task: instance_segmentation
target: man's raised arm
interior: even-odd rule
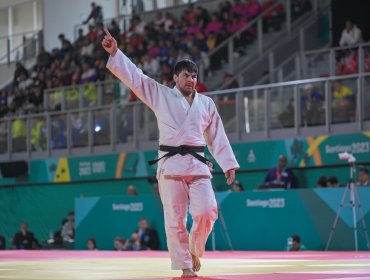
[[[119,79],[133,91],[138,98],[154,111],[158,108],[162,94],[162,90],[165,86],[158,83],[153,79],[143,74],[142,70],[136,67],[127,56],[123,54],[123,52],[118,49],[117,42],[112,36],[106,28],[103,28],[106,34],[103,39],[102,46],[108,54],[111,54],[107,63],[107,68]]]

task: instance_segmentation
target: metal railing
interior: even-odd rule
[[[280,82],[303,78],[307,79],[320,77],[337,76],[360,73],[365,73],[370,71],[370,43],[363,43],[352,46],[338,47],[331,48],[327,47],[316,50],[304,51],[296,54],[291,57],[274,70],[277,76],[276,80]]]
[[[235,47],[236,41],[239,37],[239,33],[242,33],[244,29],[235,34],[229,39],[219,46],[224,48],[223,52],[227,58],[223,64],[227,66],[226,70],[234,74],[236,80],[245,85],[259,84],[280,81],[277,75],[277,69],[281,66],[291,68],[291,64],[295,63],[293,54],[297,53],[324,45],[317,34],[318,24],[320,17],[330,15],[330,1],[315,1],[312,1],[312,12],[303,13],[298,16],[292,14],[290,7],[290,1],[282,1],[286,11],[286,15],[281,24],[281,29],[271,32],[266,32],[264,27],[263,17],[254,19],[258,22],[251,22],[244,28],[247,29],[253,27],[257,30],[255,43],[250,45],[242,46],[246,48],[239,51]],[[245,55],[238,55],[244,51]],[[234,42],[230,42],[231,38]],[[227,44],[227,48],[223,45]]]
[[[24,62],[29,59],[35,58],[39,51],[40,47],[42,44],[42,30],[35,32],[26,32],[15,34],[11,37],[6,36],[0,37],[0,64],[7,63],[8,65],[13,62],[22,61]]]
[[[44,111],[54,111],[59,110],[64,111],[110,105],[115,102],[123,105],[127,103],[130,97],[130,90],[116,79],[110,79],[112,80],[101,81],[81,84],[77,85],[47,89],[44,92]]]
[[[302,73],[302,76],[306,78],[325,76],[345,75],[348,74],[361,73],[370,71],[370,42],[365,44],[360,44],[352,46],[338,47],[331,48],[324,50],[319,50],[303,52],[300,57],[303,68],[299,69]]]
[[[370,74],[359,74],[340,77],[320,78],[248,87],[207,93],[216,103],[231,142],[240,142],[266,140],[272,138],[279,138],[313,136],[334,133],[352,133],[370,129]],[[42,114],[16,117],[0,120],[0,160],[7,160],[21,158],[27,158],[31,159],[58,156],[86,155],[94,153],[110,153],[120,150],[128,151],[132,150],[153,149],[158,145],[158,132],[155,115],[141,101],[124,105],[112,104],[114,105],[59,112],[46,112]],[[311,98],[307,95],[312,89]]]
[[[120,28],[122,33],[124,33],[129,29],[131,20],[134,13],[140,17],[143,22],[148,23],[154,20],[158,12],[164,13],[169,12],[173,14],[173,16],[179,20],[182,13],[189,5],[189,4],[200,5],[203,7],[208,8],[212,11],[222,0],[187,0],[189,1],[171,0],[160,1],[154,0],[145,0],[143,3],[143,11],[135,11],[135,7],[126,2],[126,6],[129,5],[125,9],[121,9],[121,15],[116,17],[110,18],[106,18],[103,22],[104,26],[110,26],[112,20],[115,20]],[[74,39],[76,40],[78,36],[78,29],[82,29],[86,33],[88,30],[88,24],[77,24],[74,28]]]

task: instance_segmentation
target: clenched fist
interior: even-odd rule
[[[113,57],[116,53],[118,49],[117,45],[117,41],[114,39],[110,33],[107,28],[104,28],[104,30],[106,34],[104,37],[103,42],[102,40],[102,45],[105,50],[106,51]]]

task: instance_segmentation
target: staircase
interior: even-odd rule
[[[278,81],[275,71],[281,64],[292,58],[295,54],[305,50],[316,49],[325,46],[327,42],[321,41],[317,33],[319,26],[320,17],[325,13],[330,12],[329,7],[330,1],[314,1],[313,10],[304,14],[295,20],[291,21],[290,9],[286,9],[286,17],[280,30],[267,33],[263,33],[263,14],[249,23],[247,26],[224,42],[210,53],[210,59],[219,52],[227,52],[227,57],[226,61],[222,61],[222,68],[208,77],[200,64],[201,71],[200,76],[203,77],[206,83],[211,90],[222,89],[222,78],[224,73],[227,72],[234,75],[234,79],[238,81],[240,86],[252,85],[258,83],[266,83]],[[250,44],[246,46],[242,52],[234,48],[235,43],[242,32],[249,28],[256,28],[257,32],[257,38]],[[286,0],[276,3],[283,3],[285,7],[290,7],[290,1]]]

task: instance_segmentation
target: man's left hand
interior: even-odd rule
[[[231,169],[225,172],[225,178],[227,178],[227,184],[230,185],[232,184],[235,178],[235,169]]]

